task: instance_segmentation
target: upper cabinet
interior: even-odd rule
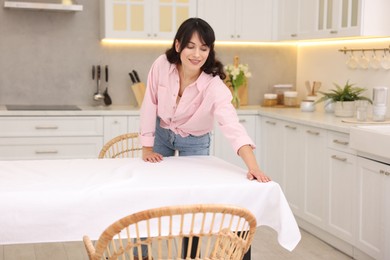
[[[390,23],[390,17],[387,13],[390,7],[390,1],[386,0],[368,1],[370,0],[279,0],[278,4],[278,40],[298,40],[305,39],[334,38],[364,36],[390,36],[390,27],[386,25]]]
[[[316,0],[278,0],[277,13],[277,32],[278,30],[277,36],[278,40],[291,40],[306,39],[311,37],[315,28],[315,16]]]
[[[240,0],[198,0],[198,17],[199,17],[207,21],[213,28],[215,32],[217,41],[268,41],[272,40],[273,30],[273,22],[274,0],[248,0],[244,1]]]
[[[196,16],[196,0],[101,0],[102,38],[121,39],[172,39],[181,23],[188,18]]]

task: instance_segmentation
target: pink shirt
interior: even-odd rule
[[[254,148],[255,146],[245,129],[240,123],[235,109],[231,103],[232,96],[230,91],[221,79],[217,76],[213,76],[202,72],[196,81],[192,84],[187,86],[178,104],[176,103],[180,84],[179,74],[175,64],[169,63],[165,54],[158,57],[153,64],[149,73],[148,78],[146,91],[141,108],[140,139],[143,146],[152,147],[154,143],[154,136],[157,116],[161,118],[161,127],[172,130],[174,133],[185,137],[189,135],[199,136],[211,132],[214,126],[214,119],[218,123],[221,130],[224,135],[230,142],[236,152],[243,145],[249,144]]]

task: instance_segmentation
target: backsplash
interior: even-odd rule
[[[153,61],[169,47],[169,45],[151,45],[147,46],[127,45],[109,45],[101,43],[99,39],[99,1],[78,0],[78,4],[83,5],[83,11],[70,13],[8,9],[0,7],[0,104],[52,104],[75,105],[94,105],[93,95],[96,91],[96,81],[92,80],[92,65],[109,66],[110,73],[108,90],[114,105],[135,105],[136,101],[130,87],[131,83],[128,72],[134,69],[138,71],[141,80],[146,81],[147,74]],[[264,93],[268,92],[272,85],[280,83],[294,83],[296,79],[296,46],[220,46],[216,45],[216,49],[218,58],[225,64],[232,62],[235,55],[239,55],[242,63],[248,63],[253,75],[249,80],[249,105],[259,105]],[[107,86],[102,80],[102,89]]]

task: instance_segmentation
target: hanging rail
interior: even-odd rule
[[[352,52],[352,53],[356,51],[360,52],[371,51],[373,52],[378,51],[385,51],[383,52],[389,51],[390,53],[390,44],[388,48],[371,48],[355,49],[350,49],[346,47],[345,46],[344,48],[337,51],[342,52],[345,54],[348,52]]]

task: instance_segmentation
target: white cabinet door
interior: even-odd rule
[[[247,169],[246,165],[241,158],[233,149],[231,145],[223,135],[217,124],[214,133],[214,154],[215,156],[241,167]],[[248,134],[256,145],[256,119],[257,115],[239,115],[239,119],[240,123],[244,126]],[[257,149],[253,150],[256,156]]]
[[[139,132],[140,124],[140,117],[138,116],[129,116],[128,119],[127,131],[130,133],[137,133]]]
[[[127,133],[127,124],[128,126],[127,117],[125,116],[105,116],[104,119],[104,143],[106,143],[113,138],[119,136],[119,135]]]
[[[315,30],[315,19],[316,1],[310,0],[280,0],[278,5],[277,20],[278,24],[277,28],[278,31],[277,36],[278,40],[292,40],[305,39],[310,38],[313,34]]]
[[[303,145],[305,151],[304,155],[305,159],[304,170],[304,193],[303,218],[307,221],[319,227],[324,227],[326,214],[325,210],[326,192],[325,164],[326,140],[326,131],[323,129],[305,126],[304,135],[304,141]]]
[[[303,126],[301,125],[289,122],[283,122],[284,144],[280,146],[281,150],[280,153],[283,154],[284,178],[284,192],[291,208],[293,212],[296,216],[302,216],[303,197],[304,169],[304,151],[303,140],[304,136],[303,131]]]
[[[101,0],[102,34],[102,38],[125,39],[172,39],[181,23],[188,18],[196,16],[196,0],[173,0],[169,1],[163,0]]]
[[[283,162],[284,160],[283,156],[282,147],[284,143],[283,136],[283,121],[268,117],[262,117],[261,120],[261,152],[261,164],[264,171],[272,180],[278,183],[282,187],[284,187],[284,178],[283,174],[284,170]]]
[[[356,198],[357,200],[357,213],[358,219],[356,240],[355,244],[359,249],[375,259],[389,259],[390,255],[385,255],[385,250],[387,250],[389,240],[385,240],[389,237],[389,221],[388,216],[390,204],[389,205],[388,191],[390,179],[390,166],[374,161],[359,157],[358,159],[357,188]]]
[[[317,10],[318,19],[317,24],[317,33],[316,38],[346,37],[355,36],[386,36],[390,34],[389,26],[386,25],[390,23],[390,18],[387,11],[390,7],[390,1],[384,0],[371,1],[369,0],[317,0],[318,3]]]
[[[356,161],[357,157],[354,155],[329,148],[327,150],[327,171],[326,173],[328,186],[327,199],[327,206],[328,218],[326,228],[327,231],[347,242],[353,244],[355,235],[356,215],[355,205],[356,169]]]
[[[214,29],[216,36],[216,40],[221,41],[250,41],[254,40],[263,41],[267,41],[272,39],[273,26],[272,22],[273,16],[273,10],[275,1],[269,0],[248,0],[244,1],[236,0],[198,0],[198,16],[208,22]]]

